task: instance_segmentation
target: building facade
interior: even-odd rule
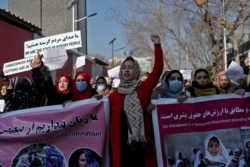
[[[72,61],[65,64],[65,68],[71,68],[70,73],[72,73],[72,68],[78,56],[86,55],[86,63],[84,67],[77,70],[84,70],[92,76],[107,75],[107,69],[104,65],[94,61],[91,57],[87,56],[87,24],[86,19],[78,22],[74,22],[73,19],[76,20],[85,16],[86,16],[86,0],[55,0],[51,1],[37,0],[18,0],[20,1],[13,0],[9,0],[9,10],[14,14],[38,26],[41,30],[41,36],[48,36],[61,34],[77,30],[81,30],[82,47],[72,51],[68,51],[68,56],[71,57]],[[53,78],[61,71],[57,69],[57,72],[52,73]],[[34,39],[42,37],[40,36],[34,36]]]

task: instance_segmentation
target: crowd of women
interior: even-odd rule
[[[153,106],[150,100],[160,98],[174,98],[179,102],[184,102],[188,98],[229,93],[235,93],[244,96],[246,91],[249,91],[249,86],[246,79],[243,77],[236,82],[231,81],[224,71],[219,72],[217,76],[212,82],[209,71],[204,68],[200,68],[195,70],[192,81],[184,80],[183,76],[179,70],[173,70],[167,71],[162,74],[164,65],[163,60],[163,55],[159,35],[151,35],[151,40],[154,45],[154,63],[153,70],[142,77],[139,65],[136,59],[130,56],[123,61],[120,67],[119,77],[120,83],[117,88],[112,88],[112,78],[107,79],[103,76],[96,77],[94,85],[92,82],[91,76],[84,71],[79,71],[72,77],[67,74],[62,74],[57,77],[54,84],[48,69],[41,60],[41,55],[37,54],[30,63],[32,75],[32,79],[21,77],[11,78],[3,77],[3,84],[1,88],[1,95],[5,102],[4,112],[47,105],[63,104],[70,101],[76,101],[94,97],[100,99],[104,96],[108,96],[110,107],[110,145],[111,167],[131,167],[135,166],[146,167],[152,167],[157,166],[153,132],[150,109],[151,111]]]

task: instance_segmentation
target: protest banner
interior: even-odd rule
[[[94,98],[85,100],[69,103],[64,107],[61,105],[41,107],[15,111],[6,113],[0,115],[0,145],[1,149],[0,154],[0,166],[17,166],[24,163],[28,166],[32,166],[31,164],[38,166],[54,166],[50,163],[56,164],[61,167],[74,166],[75,161],[77,161],[77,154],[87,150],[92,156],[91,158],[96,159],[100,166],[106,166],[108,153],[105,153],[106,147],[106,128],[109,121],[108,107],[107,99],[105,99],[98,101]]]
[[[79,31],[72,31],[74,32],[70,32],[62,34],[50,36],[33,40],[27,41],[24,44],[24,56],[25,58],[32,57],[38,52],[41,54],[46,50],[61,47],[65,47],[66,50],[71,49],[82,47],[81,34],[81,32]]]
[[[191,159],[192,153],[192,148],[198,148],[205,156],[206,150],[204,141],[207,135],[213,133],[217,135],[225,146],[225,148],[233,150],[237,148],[241,149],[244,155],[250,156],[250,102],[249,104],[250,97],[249,93],[243,97],[235,94],[230,94],[207,96],[195,98],[189,98],[185,103],[177,103],[175,99],[164,99],[154,100],[153,103],[157,104],[156,109],[152,112],[157,152],[157,157],[158,165],[162,167],[171,166],[167,160],[171,157],[176,163],[177,161],[175,158],[177,152],[181,152],[183,159],[185,158],[190,162],[192,167],[194,160]],[[245,157],[246,162],[249,166],[249,161],[250,157]]]
[[[5,76],[8,76],[9,75],[18,73],[31,70],[30,63],[30,62],[33,58],[33,57],[31,58],[27,58],[13,61],[9,62],[3,64],[3,72]]]

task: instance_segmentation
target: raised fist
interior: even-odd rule
[[[159,35],[152,34],[151,37],[151,41],[155,44],[160,44],[160,39]]]

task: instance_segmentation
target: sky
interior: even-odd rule
[[[114,7],[118,8],[119,6],[119,1],[115,0],[87,0],[87,15],[89,15],[93,13],[97,13],[97,15],[88,18],[87,21],[87,34],[88,42],[87,40],[88,50],[88,54],[99,54],[104,56],[108,58],[112,58],[112,45],[109,45],[109,43],[113,38],[117,38],[116,39],[113,44],[114,56],[122,56],[124,51],[126,51],[126,48],[122,49],[119,49],[127,46],[126,45],[122,27],[113,21],[110,20],[107,15],[107,11],[112,7]],[[0,0],[0,8],[4,8],[4,9],[8,10],[8,0]]]

